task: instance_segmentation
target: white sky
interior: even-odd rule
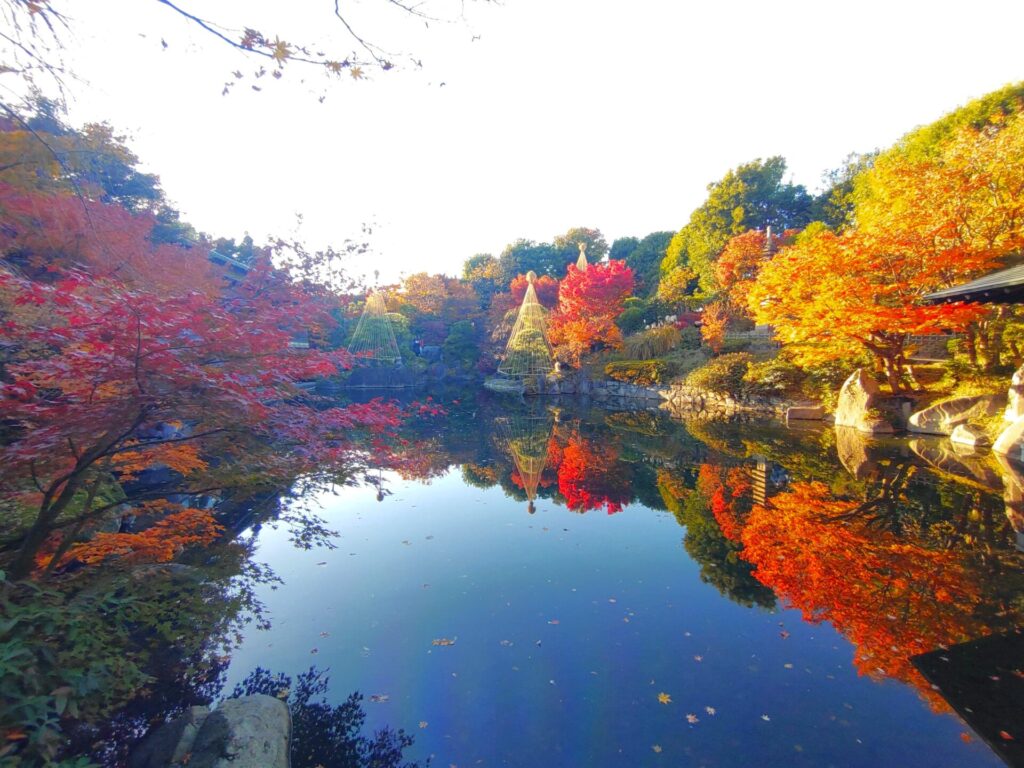
[[[545,241],[575,225],[601,228],[607,239],[680,228],[706,195],[706,185],[743,161],[778,154],[786,157],[794,180],[815,189],[823,171],[838,166],[847,153],[888,145],[907,131],[1008,82],[1024,80],[1020,43],[1024,6],[1019,0],[958,2],[768,2],[761,0],[697,3],[674,0],[505,0],[501,6],[466,1],[466,23],[424,25],[391,12],[383,0],[347,0],[364,35],[385,47],[412,52],[425,66],[328,85],[326,102],[318,103],[322,75],[290,65],[283,78],[256,94],[243,82],[226,98],[219,94],[232,69],[257,66],[151,0],[97,0],[66,5],[74,31],[65,60],[84,82],[73,87],[72,122],[106,120],[130,136],[130,143],[192,224],[217,236],[297,234],[315,248],[357,236],[362,222],[374,222],[373,254],[352,271],[381,270],[384,280],[420,270],[458,273],[465,258],[482,251],[496,254],[518,236]],[[325,0],[175,0],[185,8],[235,28],[252,26],[289,40],[315,39],[343,53],[353,49]],[[431,0],[438,14],[450,14],[442,0]]]

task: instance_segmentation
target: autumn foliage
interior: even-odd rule
[[[622,260],[611,261],[588,265],[583,271],[570,264],[566,277],[559,284],[558,305],[549,322],[550,339],[558,355],[574,365],[578,365],[582,357],[596,346],[617,347],[621,344],[621,334],[614,321],[622,311],[624,301],[632,291],[634,282],[632,270]]]
[[[789,491],[773,496],[770,507],[754,506],[742,531],[743,557],[755,566],[754,576],[804,615],[807,621],[828,621],[855,645],[855,664],[860,673],[879,678],[893,678],[914,685],[936,710],[947,709],[942,699],[914,669],[909,657],[988,634],[986,624],[975,614],[983,602],[982,585],[960,553],[930,549],[887,532],[869,528],[865,520],[851,514],[858,506],[856,501],[837,500],[822,483],[795,483]]]

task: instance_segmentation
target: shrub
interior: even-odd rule
[[[751,354],[744,352],[723,354],[710,360],[705,365],[690,372],[685,379],[687,385],[699,389],[737,396],[746,394],[747,388],[744,379],[750,365],[754,359]]]
[[[764,395],[777,395],[800,392],[802,385],[807,378],[807,374],[791,361],[783,356],[777,356],[770,359],[751,363],[743,378],[749,392]]]
[[[647,325],[659,321],[668,313],[668,309],[662,302],[655,300],[646,300],[636,297],[628,297],[624,303],[625,309],[616,319],[616,323],[624,335],[639,332]]]
[[[695,350],[701,348],[701,334],[699,328],[692,326],[688,326],[680,329],[680,340],[679,349]]]
[[[631,360],[612,362],[605,365],[605,374],[614,380],[642,386],[650,386],[667,382],[674,373],[674,367],[669,361],[658,359],[651,360]]]
[[[675,349],[680,345],[682,338],[680,331],[672,326],[662,326],[625,338],[623,348],[623,353],[628,359],[641,360],[662,357]]]

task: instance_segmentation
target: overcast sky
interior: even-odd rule
[[[545,241],[573,226],[599,227],[608,239],[680,228],[705,195],[707,185],[741,162],[777,154],[786,157],[794,181],[817,189],[823,172],[839,165],[848,153],[889,145],[907,131],[1006,83],[1024,80],[1020,43],[1024,2],[768,2],[764,0],[704,3],[663,0],[506,0],[500,5],[466,1],[464,22],[422,24],[379,0],[344,3],[364,35],[389,49],[410,52],[424,65],[333,84],[293,63],[276,82],[264,77],[255,93],[244,79],[228,97],[220,93],[232,70],[252,71],[254,64],[153,0],[100,0],[65,5],[72,24],[66,63],[79,76],[70,110],[73,123],[106,119],[122,131],[189,222],[216,236],[297,234],[315,248],[359,236],[361,223],[374,223],[373,253],[353,271],[380,269],[385,280],[416,271],[458,273],[465,258],[482,251],[496,254],[518,236]],[[353,48],[326,0],[176,0],[181,6],[238,31],[245,26],[346,53]],[[454,15],[446,0],[423,6],[438,15]]]

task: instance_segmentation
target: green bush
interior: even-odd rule
[[[807,374],[799,367],[791,361],[783,356],[777,356],[770,359],[751,363],[743,377],[748,391],[760,395],[779,395],[800,393],[803,384],[807,378]]]
[[[642,386],[650,386],[667,382],[674,373],[674,366],[668,361],[660,359],[650,359],[648,360],[627,360],[608,363],[605,367],[605,374],[614,380]]]
[[[641,360],[662,357],[680,346],[682,339],[681,332],[672,326],[661,326],[627,337],[623,344],[623,352],[626,357],[633,360]]]
[[[616,318],[616,323],[624,335],[635,333],[643,330],[644,326],[657,322],[669,313],[667,307],[661,302],[655,299],[647,300],[636,297],[630,297],[625,300],[625,310]]]
[[[754,359],[751,354],[744,352],[722,354],[708,361],[705,365],[690,372],[685,379],[687,385],[698,389],[736,396],[747,394],[748,390],[744,377]]]
[[[472,322],[464,320],[456,322],[452,325],[442,347],[445,361],[450,365],[458,365],[467,369],[475,365],[480,355],[480,351],[476,336],[476,331]]]

